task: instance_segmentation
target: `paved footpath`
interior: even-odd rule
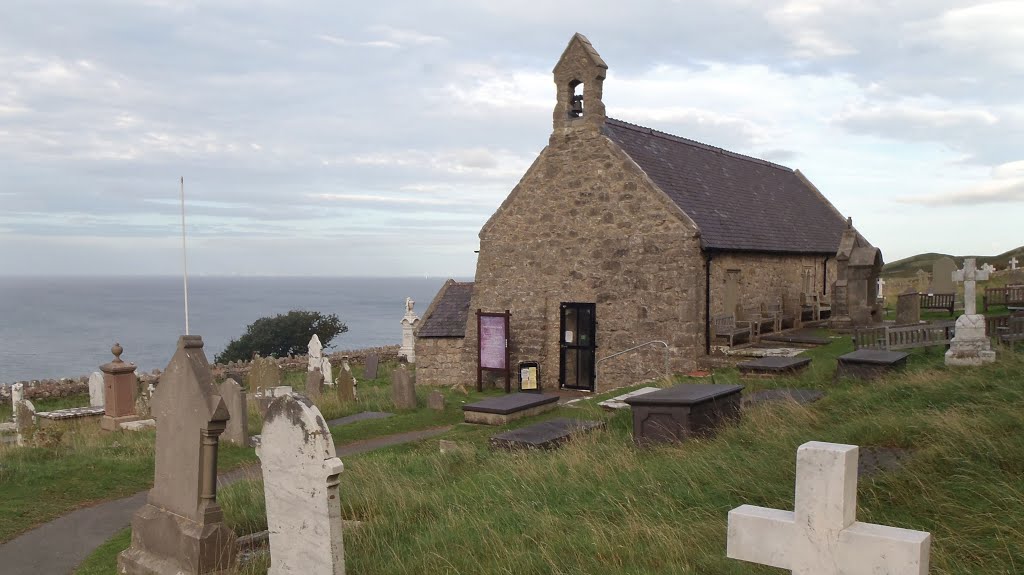
[[[4,575],[51,575],[70,574],[95,549],[122,529],[129,526],[132,516],[146,501],[148,490],[128,497],[77,510],[23,534],[15,539],[0,545],[0,572]],[[347,444],[337,448],[337,455],[342,458],[396,445],[415,442],[440,435],[452,428],[448,426],[379,437]],[[219,476],[218,485],[223,486],[242,478],[253,477],[260,473],[258,465],[251,465]]]

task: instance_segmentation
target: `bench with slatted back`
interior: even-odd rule
[[[954,313],[954,308],[955,294],[922,294],[920,296],[920,309],[924,309],[947,310],[952,316]]]
[[[983,297],[983,311],[988,311],[989,305],[1001,305],[1009,307],[1024,307],[1024,285],[1015,285],[997,288],[986,288]]]
[[[855,328],[853,338],[855,349],[880,349],[889,351],[937,346],[948,346],[954,335],[955,322],[950,321],[901,326],[884,326]]]
[[[737,321],[734,315],[722,315],[716,316],[713,320],[713,338],[728,338],[730,348],[735,345],[735,339],[744,335],[747,342],[753,341],[753,327],[749,322],[741,321]]]

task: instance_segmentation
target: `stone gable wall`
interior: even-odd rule
[[[513,368],[521,361],[539,361],[543,388],[557,388],[559,372],[560,302],[596,302],[598,359],[652,339],[670,343],[673,371],[695,369],[697,357],[704,354],[703,262],[695,227],[616,145],[595,131],[555,135],[516,188],[482,230],[475,283],[460,366],[450,374],[468,384],[475,384],[477,333],[475,311],[511,311],[511,357]],[[610,389],[664,374],[665,348],[650,348],[604,362],[597,369],[596,390]]]
[[[711,317],[733,312],[725,309],[725,292],[729,270],[738,270],[737,295],[738,306],[775,303],[780,296],[785,298],[787,310],[793,310],[803,288],[803,271],[806,265],[814,268],[813,284],[817,292],[821,292],[824,255],[788,255],[726,252],[714,254],[711,264]],[[832,285],[836,278],[836,259],[830,256],[826,265],[828,295],[831,299]]]
[[[415,366],[416,385],[452,385],[460,382],[467,383],[471,374],[467,372],[463,360],[464,338],[433,338],[416,338],[415,343],[416,362]],[[475,369],[475,363],[469,366],[470,371]],[[475,377],[474,370],[471,376]]]

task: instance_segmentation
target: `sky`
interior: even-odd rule
[[[268,0],[172,0],[74,1],[6,0],[0,24],[0,275],[180,274],[181,266],[180,176],[185,180],[189,273],[210,275],[415,276],[473,276],[480,229],[547,143],[556,96],[551,70],[574,32],[585,33],[609,66],[603,97],[610,116],[800,169],[890,261],[923,252],[998,254],[1024,242],[1024,2],[959,2],[928,0],[515,1],[304,2]]]

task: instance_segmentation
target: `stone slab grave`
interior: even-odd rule
[[[760,337],[761,341],[817,346],[832,343],[830,338],[818,335],[817,330],[811,329],[799,329],[782,332],[767,334]]]
[[[330,430],[318,408],[303,396],[286,395],[273,400],[264,421],[261,442],[256,452],[261,461],[270,545],[271,564],[267,575],[303,574],[318,575],[341,575],[345,574],[340,493],[340,476],[344,465],[337,456]]]
[[[766,403],[791,401],[801,405],[805,405],[816,402],[825,396],[824,391],[809,389],[778,388],[776,389],[768,389],[756,391],[748,394],[744,394],[741,401],[744,408]]]
[[[860,349],[838,357],[835,378],[849,377],[863,379],[873,379],[905,368],[909,354],[904,352],[870,349]]]
[[[604,427],[606,423],[599,421],[557,418],[497,434],[490,437],[490,445],[494,448],[513,450],[520,449],[554,449],[570,440],[574,437]]]
[[[223,513],[216,500],[218,439],[225,428],[230,412],[216,389],[200,336],[182,336],[153,398],[153,414],[157,422],[154,485],[148,494],[147,503],[136,512],[132,520],[131,546],[118,555],[118,573],[124,575],[182,575],[223,573],[233,568],[236,557],[236,536],[223,520]]]
[[[372,353],[366,356],[364,370],[364,379],[369,380],[373,380],[377,378],[379,365],[379,357],[376,353]]]
[[[384,412],[363,412],[339,418],[327,421],[329,427],[334,427],[366,420],[381,419],[387,418],[392,416],[395,414]]]
[[[765,357],[738,364],[737,367],[742,375],[761,375],[765,376],[792,375],[808,367],[811,362],[811,358],[803,357]]]
[[[789,347],[782,347],[770,343],[758,342],[748,346],[726,349],[725,354],[729,356],[758,358],[763,357],[794,357],[807,351],[806,347],[797,348]]]
[[[740,414],[742,385],[721,384],[681,384],[673,387],[629,398],[624,401],[631,406],[634,443],[643,444],[681,441],[691,437],[712,435],[718,427],[728,422],[739,420]]]
[[[624,401],[627,399],[633,397],[660,390],[662,388],[654,387],[645,387],[599,402],[598,405],[607,410],[616,410],[629,408],[629,405]]]
[[[73,420],[85,421],[98,420],[105,414],[105,409],[102,405],[97,407],[82,407],[68,408],[46,412],[37,412],[35,415],[40,426],[44,427],[55,424],[58,422],[65,422]]]
[[[120,423],[119,428],[124,431],[142,431],[148,429],[152,429],[157,427],[156,421],[153,419],[147,419],[143,420],[138,420]]]
[[[515,393],[507,395],[491,398],[463,406],[464,418],[465,423],[477,423],[489,425],[502,425],[514,420],[537,415],[557,408],[559,396],[550,394],[524,393]]]
[[[856,521],[858,446],[810,442],[799,447],[797,454],[797,469],[794,512],[744,505],[730,511],[728,517],[727,557],[788,570],[797,575],[926,575],[929,567],[931,537],[929,533]]]

